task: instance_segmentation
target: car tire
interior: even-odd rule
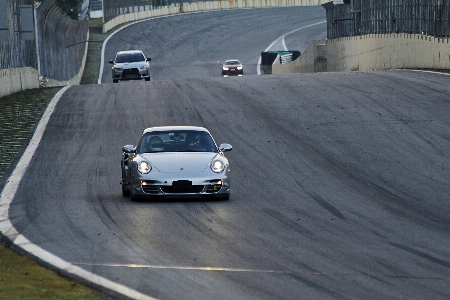
[[[150,81],[150,76],[149,78],[145,78],[145,81]]]
[[[118,80],[114,79],[113,78],[113,83],[118,83]]]
[[[133,194],[131,187],[130,188],[130,193],[129,191],[130,200],[133,202],[140,202],[141,200],[142,199],[138,198],[135,196]]]
[[[122,196],[125,197],[130,197],[130,192],[129,185],[122,184]]]

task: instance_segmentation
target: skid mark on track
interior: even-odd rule
[[[345,216],[341,213],[339,209],[332,205],[332,204],[316,193],[306,188],[297,180],[295,180],[299,187],[300,187],[315,201],[321,206],[332,214],[338,218],[342,220],[345,220]]]

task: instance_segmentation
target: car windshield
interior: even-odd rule
[[[227,61],[226,64],[229,65],[240,65],[240,62],[235,60],[236,61]]]
[[[173,152],[218,152],[218,149],[212,137],[208,132],[191,130],[177,130],[173,131],[158,131],[145,133],[142,137],[137,147],[137,153]]]
[[[145,61],[145,56],[141,53],[118,53],[115,60],[116,63],[125,63],[138,62]]]

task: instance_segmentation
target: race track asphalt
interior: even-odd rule
[[[396,70],[364,72],[299,74],[267,76],[220,77],[216,71],[203,77],[194,64],[191,78],[155,78],[150,82],[124,82],[70,87],[62,96],[55,109],[10,208],[11,221],[16,229],[31,242],[79,267],[158,299],[448,299],[450,295],[450,213],[449,196],[450,160],[449,77],[442,74]],[[232,193],[229,201],[182,201],[134,203],[121,196],[120,177],[120,158],[122,145],[136,143],[144,128],[158,125],[198,125],[208,128],[218,143],[227,142],[234,146],[228,156],[232,171]],[[245,53],[243,63],[252,65],[259,56]],[[269,44],[282,34],[281,30],[264,38]],[[188,45],[196,38],[184,38]]]

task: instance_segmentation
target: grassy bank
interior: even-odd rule
[[[19,299],[33,300],[42,299],[84,299],[88,300],[107,299],[107,296],[83,284],[63,277],[54,271],[40,265],[30,258],[22,255],[11,249],[4,239],[0,243],[0,299],[14,300]],[[32,89],[0,98],[0,192],[6,183],[7,179],[27,145],[42,114],[53,97],[60,88],[46,88],[42,89]],[[101,19],[90,19],[90,38],[88,56],[81,84],[96,84],[99,70],[102,42],[108,35],[101,32]]]
[[[106,299],[107,297],[85,285],[65,278],[50,270],[38,264],[34,260],[13,251],[3,239],[0,243],[0,299],[6,299],[10,300],[21,299],[31,300],[38,299],[84,299],[88,300],[101,299]],[[12,169],[20,158],[20,155],[26,147],[42,114],[46,108],[49,102],[60,88],[45,88],[24,91],[0,98],[0,190],[2,190]]]

